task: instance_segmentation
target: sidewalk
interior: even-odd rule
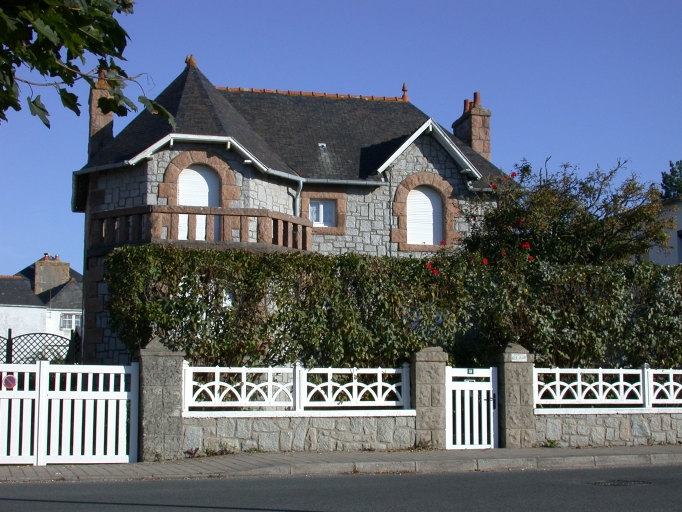
[[[73,465],[50,465],[45,467],[23,466],[0,466],[0,482],[59,481],[91,481],[114,480],[213,478],[251,476],[326,475],[352,473],[423,473],[547,469],[565,469],[682,464],[682,446],[674,445],[609,448],[555,449],[548,448],[475,450],[372,452],[329,452],[247,453],[153,463]]]

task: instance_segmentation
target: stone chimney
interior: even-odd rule
[[[35,261],[34,290],[35,294],[39,294],[69,281],[70,277],[69,273],[70,267],[68,262],[59,261],[59,256],[51,257],[46,252],[44,258],[36,262]]]
[[[103,79],[104,72],[100,70],[100,78],[95,87],[90,89],[89,104],[89,130],[88,153],[88,161],[103,148],[113,137],[113,113],[103,114],[98,106],[98,102],[99,98],[109,96],[106,83]]]
[[[488,160],[491,161],[490,132],[490,118],[491,114],[490,110],[482,108],[480,100],[480,92],[475,92],[473,101],[466,99],[464,101],[464,111],[461,117],[452,124],[453,134],[464,142]]]

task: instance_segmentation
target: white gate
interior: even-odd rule
[[[494,448],[498,446],[497,431],[497,369],[493,367],[488,369],[474,369],[446,367],[446,449],[475,449]]]
[[[0,464],[12,464],[31,463],[36,466],[50,463],[108,463],[137,462],[138,395],[139,385],[138,363],[126,366],[52,365],[46,361],[40,361],[34,364],[0,364]]]

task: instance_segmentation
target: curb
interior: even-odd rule
[[[456,459],[435,461],[414,460],[410,461],[382,461],[315,463],[301,463],[281,464],[239,471],[193,472],[170,474],[166,472],[155,473],[152,469],[148,474],[88,475],[64,474],[57,478],[55,475],[17,476],[0,477],[0,483],[39,482],[86,482],[150,480],[207,479],[213,478],[322,475],[405,473],[418,474],[449,473],[459,473],[477,471],[547,470],[568,469],[588,469],[609,468],[623,466],[656,466],[682,464],[682,454],[629,454],[624,455],[552,456]]]

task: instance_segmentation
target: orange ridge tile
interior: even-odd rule
[[[227,87],[215,86],[217,90],[232,92],[248,92],[257,93],[278,94],[295,96],[321,97],[339,99],[362,99],[372,101],[397,102],[405,102],[410,100],[404,96],[402,97],[371,96],[346,94],[319,92],[293,91],[289,90],[275,90],[237,87]]]

